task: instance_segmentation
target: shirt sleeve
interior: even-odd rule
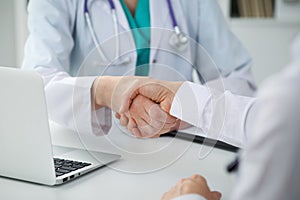
[[[44,1],[35,0],[31,0],[28,7],[28,26],[30,34],[25,47],[25,55],[22,67],[24,69],[33,69],[40,73],[44,81],[49,117],[54,122],[81,133],[91,133],[100,134],[101,130],[100,125],[105,125],[107,130],[111,123],[107,123],[107,118],[96,119],[96,117],[104,116],[104,112],[109,119],[109,115],[107,109],[102,109],[92,112],[91,99],[91,87],[96,77],[72,77],[69,75],[70,69],[70,55],[74,46],[74,41],[72,35],[75,19],[75,13],[76,5],[75,1],[43,0]]]
[[[246,139],[246,134],[245,125],[248,112],[255,100],[255,98],[236,95],[227,90],[223,92],[216,91],[212,88],[189,82],[184,82],[177,92],[175,96],[171,107],[170,114],[192,125],[201,129],[208,138],[219,140],[240,147],[244,146]]]
[[[197,194],[186,194],[188,195],[184,195],[171,199],[174,200],[204,200],[206,199],[201,196]]]

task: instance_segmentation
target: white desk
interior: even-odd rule
[[[223,199],[228,199],[235,182],[235,177],[227,173],[225,169],[226,165],[235,158],[233,153],[217,149],[213,149],[205,158],[199,159],[199,152],[202,145],[188,142],[178,139],[169,138],[149,139],[147,140],[135,139],[121,132],[118,128],[114,127],[109,135],[105,137],[86,136],[79,136],[70,131],[67,131],[57,126],[52,126],[52,139],[54,144],[76,147],[88,146],[89,149],[106,151],[121,154],[123,158],[119,161],[114,163],[109,167],[102,168],[88,174],[72,181],[64,185],[52,187],[35,184],[4,178],[0,178],[0,200],[7,200],[21,199],[66,200],[84,199],[93,200],[105,199],[152,200],[159,199],[162,195],[181,178],[197,173],[201,174],[207,178],[209,184],[212,189],[221,191],[223,194]]]

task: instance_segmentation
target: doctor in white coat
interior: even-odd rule
[[[149,28],[146,47],[149,49],[148,64],[147,72],[141,75],[147,75],[157,79],[172,81],[193,81],[193,69],[197,70],[202,85],[220,78],[224,89],[230,93],[248,96],[252,96],[255,90],[255,85],[251,71],[252,60],[243,46],[229,29],[216,0],[141,0],[137,1],[97,0],[73,0],[69,1],[53,0],[31,0],[28,7],[28,25],[30,34],[25,49],[24,69],[34,69],[40,73],[44,80],[49,116],[51,120],[79,132],[92,132],[99,134],[108,131],[111,125],[111,109],[119,113],[120,108],[112,103],[101,104],[101,96],[106,96],[108,102],[113,102],[112,95],[103,95],[108,91],[111,76],[140,75],[137,71],[140,53],[138,47],[143,49],[145,46],[139,44],[133,28]],[[144,13],[148,18],[149,27],[143,25],[139,26],[138,14]],[[207,92],[203,92],[201,100],[207,101]],[[97,94],[93,94],[92,86],[98,89]],[[109,81],[94,81],[100,77]],[[243,140],[243,135],[228,137],[239,137],[238,140]],[[88,56],[97,55],[96,59]],[[97,62],[89,62],[89,60],[97,60]]]

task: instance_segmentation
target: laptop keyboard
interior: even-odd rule
[[[68,160],[64,159],[54,158],[54,162],[55,166],[56,177],[61,176],[70,172],[86,167],[91,165],[91,163],[80,162],[76,161]]]

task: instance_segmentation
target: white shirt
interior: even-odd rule
[[[244,118],[236,123],[240,123],[242,120],[247,121],[247,127],[246,131],[251,135],[245,151],[242,155],[238,181],[232,195],[231,199],[238,200],[242,199],[245,200],[262,199],[266,200],[299,199],[300,195],[299,185],[300,187],[300,122],[300,88],[300,37],[295,41],[294,50],[294,59],[289,68],[267,81],[259,93],[257,102],[249,109],[245,104],[244,99],[239,104],[239,98],[235,99],[236,106],[242,108],[239,113],[235,113],[240,116],[247,111],[249,119]],[[180,200],[200,200],[204,198],[197,195],[186,195],[173,199]],[[186,98],[181,96],[179,92],[177,99]],[[174,102],[174,106],[179,104]],[[177,108],[173,108],[174,113]],[[227,110],[230,112],[230,106]],[[201,117],[200,113],[197,117]],[[177,113],[178,117],[181,114]]]

